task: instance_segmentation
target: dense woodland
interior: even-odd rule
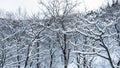
[[[46,4],[40,0],[39,4],[43,6],[47,9],[46,10],[42,12],[44,13],[43,18],[39,18],[37,15],[32,17],[28,19],[13,19],[11,15],[10,14],[8,18],[0,18],[0,68],[120,68],[120,6],[118,2],[113,0],[113,4],[111,6],[108,2],[108,5],[103,8],[98,9],[100,10],[85,12],[87,13],[74,13],[74,8],[80,3],[76,2],[73,4],[74,3],[67,1],[69,0],[52,0],[48,3],[50,4]]]

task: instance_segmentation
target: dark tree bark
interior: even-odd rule
[[[67,52],[66,47],[67,49],[66,38],[66,34],[64,34],[64,47],[63,51],[64,61],[64,68],[67,68],[68,62],[67,56]]]
[[[2,47],[3,51],[2,49],[1,58],[0,64],[1,66],[0,67],[3,68],[4,68],[5,64],[6,56],[6,50],[4,50],[5,48],[5,44],[4,46],[1,42]]]
[[[20,68],[20,58],[18,54],[17,58],[18,64],[18,68]]]
[[[38,38],[41,33],[45,28],[44,28],[40,31],[39,31],[37,35],[32,39],[30,44],[28,44],[27,51],[27,55],[26,56],[24,68],[27,68],[29,59],[30,55],[29,57],[30,51],[30,47],[31,47],[33,42]]]
[[[24,68],[27,68],[29,58],[30,48],[31,45],[28,45],[27,52],[26,61],[25,59],[25,64]]]
[[[116,26],[119,24],[115,24],[115,28],[117,32],[117,38],[118,46],[120,46],[120,34],[119,36],[120,31],[119,26]],[[117,68],[118,68],[120,67],[120,59],[117,63],[117,67],[118,66]],[[119,0],[117,0],[117,1],[118,1]]]
[[[37,62],[36,67],[39,68],[40,68],[39,57],[40,57],[39,52],[40,51],[39,48],[40,46],[38,41],[36,42],[37,44],[36,43],[37,47],[37,54],[38,52],[37,57]]]
[[[86,56],[87,55],[83,54],[83,68],[88,68],[87,65],[87,61]],[[85,36],[84,39],[84,43],[86,46],[87,42],[87,36]],[[83,47],[83,52],[87,51],[86,50],[86,47],[84,45]]]
[[[113,64],[111,56],[108,48],[105,44],[103,40],[102,35],[100,35],[100,42],[103,44],[99,44],[106,50],[108,56],[108,60],[112,68],[115,68]]]

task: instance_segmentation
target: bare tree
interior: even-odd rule
[[[49,25],[50,25],[54,24],[58,26],[57,30],[58,29],[61,29],[63,31],[67,31],[66,27],[65,26],[65,22],[66,24],[65,20],[66,21],[68,16],[70,15],[73,10],[79,3],[77,3],[77,0],[73,5],[73,3],[67,0],[51,0],[53,1],[49,1],[49,3],[45,4],[45,2],[41,1],[40,2],[41,5],[45,7],[47,12],[44,11],[44,15],[48,18],[51,18],[51,21],[49,21]],[[68,37],[67,34],[65,34],[61,32],[57,32],[57,36],[59,40],[58,41],[59,43],[60,41],[59,46],[61,49],[63,54],[64,60],[64,68],[67,68],[68,66],[69,59],[70,53],[69,45],[67,43],[68,39],[66,38]]]
[[[30,49],[32,45],[32,44],[39,36],[44,29],[43,29],[39,31],[31,41],[32,42],[28,45],[27,49],[27,53],[25,61],[25,65],[24,68],[27,68],[30,56],[30,52],[31,50]],[[37,46],[39,47],[38,44]],[[39,51],[38,49],[37,51]],[[37,56],[39,56],[38,54]]]
[[[119,3],[119,1],[117,0],[112,0],[112,6],[118,5]]]

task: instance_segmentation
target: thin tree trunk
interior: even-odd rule
[[[53,65],[53,54],[51,53],[50,57],[51,59],[50,59],[50,68],[52,68],[52,65]],[[51,51],[50,51],[51,52]]]
[[[119,3],[119,1],[117,0],[116,1],[117,6]]]
[[[68,64],[67,53],[67,49],[66,38],[66,34],[64,34],[64,48],[63,52],[64,60],[64,68],[67,68]]]
[[[37,42],[37,54],[38,52],[37,57],[37,62],[36,67],[39,68],[40,68],[39,57],[40,56],[39,53],[39,42]]]
[[[87,68],[87,66],[86,55],[83,54],[83,68]],[[87,36],[85,36],[84,38],[85,42],[84,40],[84,45],[86,45],[87,43]],[[87,51],[86,50],[86,47],[84,46],[83,47],[83,52]]]
[[[77,67],[80,68],[80,54],[77,54],[77,63],[78,63]]]
[[[19,48],[17,44],[17,56],[18,66],[17,64],[18,68],[20,68],[20,61],[19,52]]]
[[[5,49],[5,45],[2,44],[2,50],[3,48],[2,53],[1,64],[1,68],[4,68],[6,57],[6,50],[3,49]]]
[[[119,33],[120,33],[118,28],[117,25],[118,24],[115,24],[115,28],[117,32],[118,36],[117,34],[117,38],[118,46],[120,46],[120,38]],[[118,67],[116,68],[119,68],[120,66],[120,59],[117,64]],[[117,0],[117,1],[118,1],[119,0]]]
[[[20,58],[18,54],[17,58],[18,64],[18,68],[20,68]]]
[[[2,51],[2,56],[1,60],[2,58],[1,63],[1,68],[4,68],[5,62],[5,53],[6,52]]]
[[[101,36],[100,37],[100,41],[103,43],[101,45],[106,51],[109,59],[108,60],[112,68],[115,68],[113,64],[112,59],[110,53],[103,40]]]
[[[83,57],[84,55],[83,60],[83,68],[87,68],[86,63],[87,65],[86,60],[86,56],[84,54]]]
[[[67,42],[67,35],[65,34],[63,34],[63,38],[64,44],[62,51],[63,51],[64,63],[64,68],[67,68],[68,66],[69,58],[69,54],[66,53],[68,53]],[[60,22],[62,26],[63,31],[65,31],[66,30],[64,24],[64,20],[60,21]],[[64,18],[63,16],[62,19]]]
[[[27,68],[29,57],[30,49],[30,45],[28,45],[27,52],[26,61],[25,59],[25,64],[24,68]]]
[[[120,59],[117,64],[117,68],[120,68]]]

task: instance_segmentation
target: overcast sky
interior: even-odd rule
[[[27,13],[34,13],[39,11],[37,0],[0,0],[0,9],[7,11],[9,11],[16,12],[19,7],[21,7],[23,10],[26,9]],[[107,2],[104,2],[108,0],[84,0],[88,10],[96,9],[100,7],[100,6],[105,4]],[[84,8],[84,4],[81,4],[80,6],[80,10],[83,10]],[[80,1],[82,2],[83,0]]]

